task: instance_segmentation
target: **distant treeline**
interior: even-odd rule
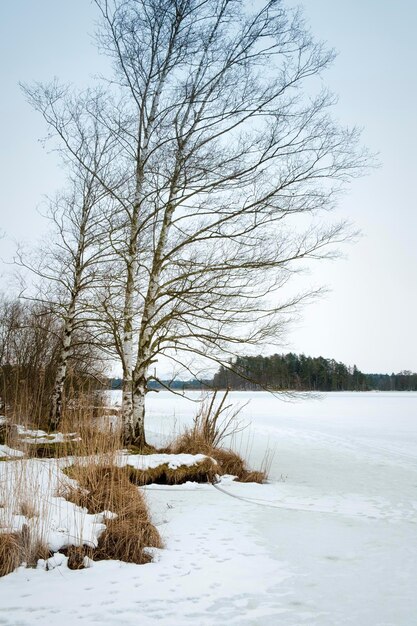
[[[160,390],[166,388],[177,390],[210,389],[213,385],[213,379],[208,379],[200,380],[194,379],[185,381],[183,380],[163,380],[160,382],[152,380],[148,382],[148,388]],[[123,385],[123,380],[120,378],[111,378],[109,381],[109,388],[113,390],[121,390]]]
[[[292,353],[267,356],[239,357],[231,362],[229,367],[222,366],[212,380],[213,387],[220,389],[249,390],[266,389],[312,391],[367,391],[371,390],[388,391],[417,391],[417,373],[406,371],[395,374],[364,374],[356,366],[350,367],[334,360],[321,357],[309,357]]]

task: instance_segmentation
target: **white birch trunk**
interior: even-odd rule
[[[125,377],[123,381],[122,402],[123,427],[127,434],[129,433],[132,427],[133,421],[133,389],[132,378]]]
[[[146,383],[146,378],[144,375],[139,385],[135,386],[135,392],[133,398],[133,424],[132,435],[135,445],[141,448],[146,445],[146,440],[144,427],[145,409]]]
[[[51,399],[51,404],[49,420],[49,430],[57,430],[60,424],[62,416],[63,393],[67,373],[68,361],[70,355],[74,326],[75,300],[71,305],[68,317],[64,326],[64,334],[60,358],[56,374],[53,393]]]
[[[85,251],[85,235],[91,207],[88,202],[84,202],[82,210],[82,217],[78,237],[77,250],[74,263],[73,280],[70,299],[64,325],[64,332],[59,363],[55,379],[54,388],[51,399],[51,403],[49,419],[49,426],[50,430],[57,430],[61,421],[62,413],[63,395],[68,365],[68,361],[71,351],[72,340],[75,327],[77,301],[82,288],[81,284],[83,272],[83,255]]]
[[[142,136],[140,130],[143,129],[143,143],[139,148],[136,166],[136,183],[135,196],[130,227],[130,238],[127,259],[127,275],[124,314],[124,339],[123,343],[124,375],[122,403],[122,413],[124,440],[125,445],[134,443],[141,446],[145,444],[144,421],[146,383],[137,385],[137,377],[133,361],[133,331],[134,295],[136,284],[136,275],[138,263],[138,233],[139,216],[142,199],[142,193],[145,176],[144,165],[148,156],[150,135],[154,124],[160,96],[167,74],[167,66],[162,73],[154,95],[147,122],[145,126],[141,112],[140,116],[138,137]]]
[[[153,332],[153,326],[162,265],[161,261],[165,248],[175,208],[176,193],[175,189],[179,173],[178,163],[171,187],[170,198],[164,216],[163,222],[153,260],[141,323],[136,364],[133,374],[133,428],[137,445],[146,445],[144,426],[145,408],[145,400],[147,380],[146,374],[151,356],[151,347]]]
[[[133,403],[132,392],[133,392],[132,385],[133,351],[133,291],[134,287],[133,272],[134,260],[131,258],[131,265],[128,269],[128,277],[126,285],[124,316],[123,351],[123,384],[122,407],[123,423],[127,426],[132,420]]]
[[[123,438],[126,445],[133,443],[131,436],[133,429],[133,331],[134,305],[134,299],[137,265],[137,227],[139,204],[137,203],[132,217],[132,221],[130,231],[130,238],[127,262],[127,274],[123,315],[123,383],[122,406]]]

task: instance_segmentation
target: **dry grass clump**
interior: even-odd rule
[[[130,445],[125,448],[129,454],[134,455],[148,455],[160,453],[164,452],[162,448],[158,449],[150,444],[146,444],[145,446],[139,447],[135,445]]]
[[[20,533],[10,533],[0,532],[0,577],[8,574],[15,570],[21,563]]]
[[[59,458],[69,456],[88,456],[105,452],[113,452],[121,448],[121,421],[115,413],[117,409],[108,409],[100,403],[100,397],[95,392],[78,396],[77,400],[69,403],[64,407],[64,413],[58,433],[47,433],[47,420],[34,417],[33,413],[28,406],[27,411],[18,413],[13,412],[6,418],[0,418],[0,444],[6,444],[13,448],[23,451],[29,458]],[[38,430],[46,428],[45,433]],[[111,410],[113,415],[108,415]]]
[[[23,563],[28,567],[35,567],[39,559],[47,559],[51,554],[45,543],[47,520],[45,514],[49,507],[49,503],[44,499],[42,485],[46,485],[46,481],[52,480],[51,474],[45,465],[18,458],[2,465],[1,472],[0,541],[0,571],[4,574],[8,573]]]
[[[12,572],[25,562],[27,567],[36,567],[37,563],[39,559],[46,559],[50,557],[51,553],[48,548],[41,540],[33,538],[27,525],[23,525],[21,532],[0,532],[0,577],[8,574]]]
[[[212,482],[220,472],[217,463],[210,458],[206,458],[192,465],[182,465],[174,468],[170,467],[168,463],[165,463],[153,468],[148,468],[143,470],[135,468],[131,466],[127,466],[130,481],[135,484],[141,486],[155,483],[166,485],[175,485],[182,484],[188,481],[202,483]]]
[[[45,545],[39,537],[32,536],[28,525],[24,524],[19,538],[20,542],[21,562],[25,562],[27,567],[36,567],[37,563],[39,559],[48,559],[51,555],[49,548]]]
[[[114,559],[139,564],[146,563],[150,560],[145,548],[153,547],[162,548],[162,542],[158,532],[151,522],[148,510],[142,494],[129,480],[129,470],[115,466],[100,466],[88,464],[72,466],[65,471],[68,475],[78,481],[78,487],[69,489],[65,497],[70,501],[80,506],[86,507],[90,513],[99,513],[107,510],[118,515],[114,519],[106,519],[106,529],[100,537],[97,548],[91,552],[85,551],[83,555],[91,556],[94,560]],[[77,563],[77,556],[72,559]]]
[[[15,445],[24,450],[29,458],[60,458],[70,456],[86,457],[96,455],[114,456],[122,446],[120,421],[108,419],[106,409],[94,406],[89,406],[86,398],[85,404],[78,401],[76,407],[72,407],[72,410],[67,412],[61,423],[60,432],[39,436],[39,441],[29,435],[20,436]]]
[[[204,454],[213,458],[218,463],[217,474],[230,474],[236,476],[239,482],[255,482],[262,483],[267,479],[266,471],[250,471],[240,455],[228,448],[222,447],[224,440],[242,431],[244,427],[236,419],[240,409],[232,413],[228,412],[232,405],[226,405],[227,390],[216,407],[216,391],[208,403],[203,403],[193,422],[192,427],[185,430],[170,446],[170,452],[177,454],[183,453],[194,454]]]
[[[61,549],[60,552],[64,554],[68,557],[67,566],[69,569],[74,570],[85,569],[85,557],[92,558],[93,554],[93,549],[85,545],[81,546],[73,546],[71,545],[64,549]]]
[[[149,520],[148,513],[144,514],[143,509],[131,515],[124,515],[115,519],[110,520],[106,523],[107,529],[99,538],[98,546],[94,552],[93,559],[100,560],[114,559],[127,562],[139,564],[149,563],[151,560],[150,554],[144,549],[149,547],[162,548],[162,542],[159,533]]]
[[[33,503],[28,500],[24,500],[20,502],[19,510],[19,514],[26,517],[26,518],[30,519],[38,516],[38,513]]]
[[[252,482],[263,483],[267,477],[266,471],[252,471],[248,469],[245,462],[238,453],[226,448],[212,448],[199,438],[194,439],[189,431],[179,437],[174,443],[171,449],[173,453],[205,454],[211,457],[217,462],[216,473],[222,475],[226,474],[235,476],[239,482]]]
[[[235,452],[229,449],[221,448],[211,450],[211,455],[217,462],[221,469],[221,473],[228,474],[236,476],[239,482],[250,482],[263,483],[267,477],[266,471],[258,470],[253,471],[248,469],[244,460]]]
[[[79,454],[80,446],[80,442],[76,441],[66,441],[64,442],[57,442],[27,443],[25,444],[27,456],[30,458],[60,458]]]

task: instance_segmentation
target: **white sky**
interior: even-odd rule
[[[336,114],[344,124],[363,126],[363,143],[379,154],[381,168],[365,178],[354,182],[349,193],[341,202],[336,217],[348,217],[362,230],[362,240],[344,251],[348,255],[345,260],[316,264],[309,278],[315,284],[326,284],[332,292],[305,310],[303,319],[293,330],[284,349],[316,356],[332,357],[368,372],[388,372],[409,369],[417,371],[417,342],[415,329],[417,317],[416,273],[417,269],[417,216],[414,187],[417,135],[416,37],[417,7],[415,0],[399,0],[395,3],[372,0],[362,1],[304,0],[305,15],[314,35],[340,51],[334,66],[325,77],[325,82],[340,98]],[[1,149],[0,158],[1,192],[0,207],[0,229],[8,236],[0,242],[0,258],[10,259],[13,248],[12,240],[34,241],[46,226],[37,211],[44,194],[52,194],[60,185],[63,175],[57,166],[55,156],[46,152],[37,139],[45,135],[45,128],[39,116],[25,103],[17,81],[49,80],[55,76],[84,87],[93,76],[106,68],[106,60],[98,56],[90,36],[94,30],[95,9],[88,0],[15,0],[3,4],[0,27],[1,77],[2,92],[0,122]],[[10,267],[0,263],[0,292],[10,289]]]

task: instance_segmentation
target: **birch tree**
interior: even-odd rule
[[[182,363],[187,352],[220,362],[246,345],[276,340],[282,331],[283,315],[311,294],[299,294],[287,300],[277,298],[301,259],[325,257],[332,253],[332,245],[348,237],[345,224],[314,226],[315,215],[331,207],[339,185],[360,171],[367,157],[356,151],[358,133],[338,126],[329,115],[335,98],[321,89],[314,94],[315,81],[333,60],[333,53],[313,41],[298,14],[285,10],[281,2],[267,2],[255,13],[246,12],[244,3],[231,0],[123,2],[96,0],[103,19],[99,43],[114,61],[115,78],[128,104],[132,122],[122,137],[132,155],[132,171],[136,180],[129,244],[130,259],[126,293],[132,298],[135,287],[140,293],[134,363],[132,367],[133,405],[132,421],[126,439],[140,444],[144,442],[144,402],[151,365],[161,352]],[[128,306],[123,315],[130,354],[132,343],[132,311]],[[296,223],[301,214],[313,219],[300,233]]]
[[[98,181],[94,172],[100,173],[108,167],[110,156],[109,138],[101,136],[98,127],[94,124],[82,126],[82,132],[78,133],[77,160],[64,159],[70,171],[67,189],[50,200],[46,217],[52,227],[44,244],[29,252],[19,249],[16,258],[16,263],[30,272],[30,282],[35,275],[35,284],[25,288],[26,297],[47,306],[62,322],[61,338],[54,384],[50,402],[49,429],[56,430],[59,426],[62,416],[64,390],[68,369],[68,363],[74,349],[74,337],[82,331],[82,342],[89,343],[89,322],[94,321],[94,292],[98,287],[108,255],[109,213],[108,193]]]
[[[358,132],[338,126],[330,114],[336,99],[322,87],[321,76],[335,55],[311,37],[298,12],[285,9],[281,0],[263,1],[255,11],[239,0],[95,0],[101,19],[98,35],[99,48],[112,59],[114,72],[104,89],[107,104],[96,109],[96,120],[118,148],[112,176],[92,172],[118,205],[118,235],[112,239],[116,272],[104,300],[103,317],[111,330],[123,368],[123,412],[126,443],[144,444],[145,395],[155,359],[161,354],[191,368],[189,356],[223,363],[249,345],[279,341],[286,316],[313,292],[284,297],[286,285],[302,260],[323,258],[334,253],[334,245],[350,236],[345,223],[325,225],[319,215],[332,208],[338,192],[366,164],[367,155],[358,149]],[[69,110],[65,96],[61,106],[45,87],[37,104],[69,152],[74,155],[74,117],[67,114],[62,124],[62,110]]]

